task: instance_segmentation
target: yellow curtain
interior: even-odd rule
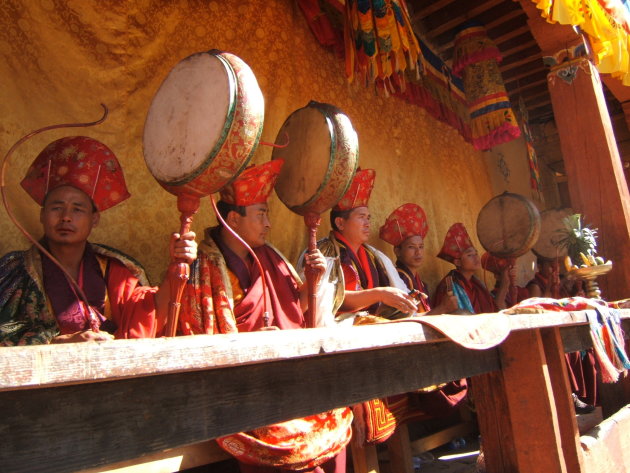
[[[630,85],[630,62],[629,58],[630,22],[630,14],[622,0],[532,0],[541,11],[542,16],[552,23],[577,26],[587,35],[595,57],[597,69],[603,73],[608,73],[622,81],[624,85]]]

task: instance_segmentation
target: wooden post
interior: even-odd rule
[[[502,371],[479,376],[473,378],[473,397],[477,410],[487,473],[513,472],[578,473],[579,469],[567,468],[558,418],[558,410],[540,331],[536,330],[512,332],[500,348]],[[566,385],[563,390],[556,386],[558,396],[571,397]],[[556,362],[552,371],[556,374],[558,367]]]
[[[599,229],[599,251],[605,258],[613,260],[614,268],[609,274],[598,279],[604,298],[609,300],[626,298],[630,282],[630,195],[605,101],[599,73],[586,57],[582,56],[586,51],[580,37],[568,26],[547,23],[531,0],[518,0],[529,18],[528,24],[534,37],[541,48],[547,64],[554,64],[548,76],[548,84],[568,181],[571,204],[574,210],[585,215],[587,222]]]

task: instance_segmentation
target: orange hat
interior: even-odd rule
[[[350,210],[359,207],[363,207],[368,205],[369,198],[374,185],[375,177],[375,171],[371,169],[362,170],[358,169],[347,191],[334,208],[334,210],[341,211]]]
[[[275,159],[261,165],[251,166],[244,170],[236,179],[226,186],[220,192],[220,196],[223,201],[230,204],[244,207],[265,202],[266,202],[271,192],[282,167],[284,163],[283,159]]]
[[[459,259],[465,250],[474,246],[469,236],[467,231],[462,223],[456,223],[451,226],[447,232],[442,248],[437,256],[451,263],[453,263],[455,259]]]
[[[425,212],[420,206],[412,203],[406,203],[401,206],[392,212],[387,218],[379,233],[380,238],[394,246],[398,246],[409,237],[419,235],[424,239],[428,231],[428,224]]]
[[[55,188],[67,185],[77,188],[89,196],[98,210],[102,211],[114,206],[131,196],[126,187],[122,169],[113,152],[101,142],[85,136],[74,136],[61,138],[51,143],[39,154],[31,165],[21,184],[26,191],[39,205],[43,205],[46,195]]]
[[[486,270],[495,274],[501,274],[504,269],[514,264],[514,259],[509,259],[497,257],[486,252],[481,256],[481,261],[482,267]]]

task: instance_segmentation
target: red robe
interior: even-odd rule
[[[184,334],[207,333],[226,333],[256,331],[265,325],[264,318],[262,281],[257,265],[242,260],[223,244],[218,228],[206,230],[206,237],[199,247],[198,257],[191,269],[191,275],[183,296],[180,318],[180,329]],[[352,415],[349,409],[341,408],[329,412],[300,419],[297,425],[309,425],[309,431],[302,431],[289,421],[218,439],[218,445],[237,458],[242,473],[277,473],[293,471],[280,468],[289,464],[314,473],[345,473],[345,447],[350,440]],[[260,261],[267,284],[267,306],[269,314],[269,325],[274,325],[282,329],[292,329],[304,327],[304,319],[299,302],[299,290],[301,282],[291,265],[272,247],[265,245],[254,250]],[[280,448],[280,438],[284,444]]]
[[[436,306],[440,304],[446,296],[447,290],[446,281],[446,277],[450,276],[453,278],[453,283],[459,284],[465,291],[473,308],[475,313],[493,313],[499,311],[492,295],[479,279],[473,276],[468,280],[462,276],[460,272],[456,270],[452,270],[447,276],[441,280],[437,287],[433,298],[432,305]]]

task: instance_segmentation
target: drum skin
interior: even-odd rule
[[[541,227],[540,213],[534,204],[522,195],[506,192],[489,200],[481,210],[477,219],[477,232],[480,242],[486,251],[497,257],[506,258],[516,258],[528,252],[536,242],[539,236]]]
[[[563,219],[568,216],[574,214],[573,210],[569,208],[562,208],[558,209],[549,209],[541,212],[541,230],[539,239],[531,250],[538,256],[549,259],[554,259],[558,257],[564,258],[567,254],[567,248],[558,246],[557,243],[562,237],[560,231],[565,230]]]
[[[253,72],[241,59],[230,53],[214,50],[194,54],[180,61],[171,71],[161,85],[152,102],[145,122],[143,144],[145,161],[149,169],[158,182],[172,194],[202,197],[217,192],[239,175],[249,162],[258,145],[262,130],[264,115],[264,99]]]
[[[358,137],[348,117],[332,105],[311,101],[308,105],[293,112],[283,124],[276,139],[276,144],[285,142],[288,135],[289,145],[283,148],[274,148],[272,159],[284,159],[285,163],[275,185],[276,192],[281,201],[294,212],[302,216],[312,213],[320,214],[335,206],[348,189],[356,172],[359,157]]]

